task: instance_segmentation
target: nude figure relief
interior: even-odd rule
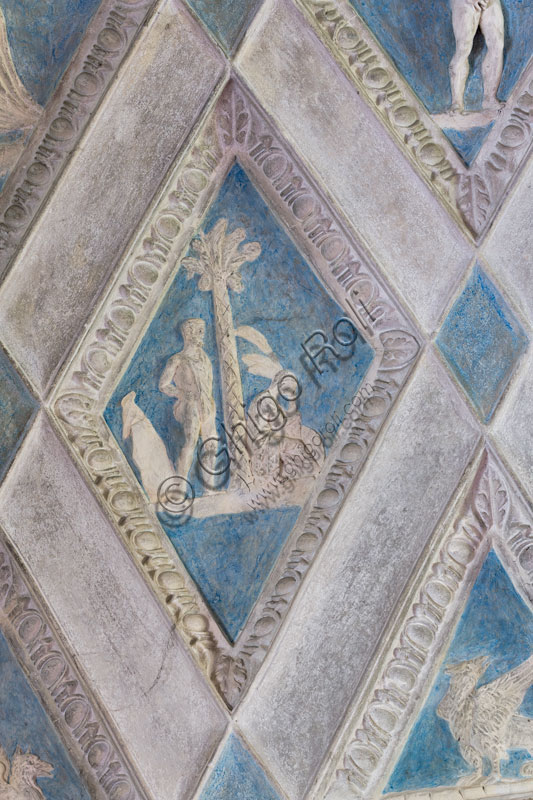
[[[191,243],[195,255],[182,261],[189,278],[199,275],[198,289],[211,292],[222,396],[219,425],[213,390],[214,366],[204,348],[206,321],[199,318],[188,318],[179,325],[184,347],[168,359],[158,380],[159,392],[173,401],[173,417],[181,433],[182,443],[178,455],[169,453],[167,445],[136,401],[136,392],[129,392],[122,399],[122,437],[131,441],[132,457],[150,501],[158,510],[176,514],[191,513],[198,518],[220,514],[249,512],[260,493],[266,508],[302,504],[312,482],[322,467],[325,457],[324,448],[317,432],[303,424],[298,404],[301,388],[297,377],[283,367],[264,335],[254,327],[247,325],[235,327],[228,288],[240,293],[243,288],[239,268],[261,255],[259,243],[242,243],[247,236],[242,228],[227,234],[227,220],[221,218],[207,234],[202,233]],[[244,353],[241,359],[250,374],[266,378],[270,385],[245,404],[239,360],[239,341],[247,341],[257,351]],[[275,479],[276,490],[266,502],[264,491]],[[194,480],[202,488],[191,491]]]
[[[450,0],[452,25],[455,38],[455,52],[449,66],[449,71],[452,100],[449,110],[445,113],[434,115],[434,119],[442,126],[462,130],[485,125],[492,122],[505,105],[498,98],[497,94],[503,72],[504,44],[504,18],[500,0]],[[475,35],[479,29],[482,33],[486,47],[482,65],[483,95],[482,108],[466,111],[464,101],[465,90],[470,70],[469,59],[473,46]]]

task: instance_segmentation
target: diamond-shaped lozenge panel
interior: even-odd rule
[[[373,352],[315,276],[262,199],[238,162],[233,166],[207,216],[199,245],[183,264],[106,409],[105,417],[157,511],[161,522],[187,568],[232,642],[237,638],[297,518],[324,459],[323,443],[328,450],[331,432],[337,429],[373,358]],[[190,519],[172,511],[172,503],[161,502],[161,489],[173,475],[189,481],[194,497]],[[227,277],[227,286],[221,286],[221,271],[240,258],[234,248],[241,240],[250,260]],[[307,353],[317,353],[328,338],[333,342],[314,363],[302,348],[308,337]],[[294,464],[307,447],[312,459],[299,473]],[[230,463],[238,463],[237,474],[230,475]],[[218,450],[214,462],[210,450],[214,441]],[[210,263],[211,256],[222,253],[223,257]]]
[[[482,419],[486,422],[491,418],[499,400],[509,381],[519,357],[527,347],[528,339],[520,324],[503,298],[480,268],[476,265],[462,293],[453,306],[437,337],[437,344],[455,375],[465,390]]]

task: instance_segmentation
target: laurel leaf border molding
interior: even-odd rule
[[[400,607],[388,636],[374,662],[377,666],[363,689],[364,699],[357,700],[332,751],[332,756],[312,796],[329,800],[368,800],[379,797],[408,737],[411,727],[424,703],[472,587],[489,549],[493,547],[519,592],[527,602],[533,603],[533,514],[518,489],[493,451],[486,447],[479,458],[471,486],[458,512],[452,512],[452,523],[445,521],[436,540],[411,583],[407,598]],[[468,789],[468,800],[478,800],[475,789]],[[479,800],[487,794],[479,788]],[[417,798],[425,795],[422,790],[416,794]],[[521,784],[514,782],[519,792]]]
[[[160,0],[106,0],[98,11],[60,83],[60,87],[46,108],[43,120],[44,130],[39,126],[10,177],[0,200],[0,276],[4,273],[33,220],[46,199],[63,166],[83,133],[93,112],[101,100],[147,16]]]
[[[0,629],[7,639],[31,685],[42,703],[94,798],[101,800],[119,797],[123,800],[151,800],[152,796],[139,780],[127,755],[115,736],[74,661],[62,641],[55,622],[47,611],[39,593],[19,562],[19,558],[12,550],[4,533],[0,530]]]
[[[446,136],[432,118],[348,0],[293,0],[366,101],[380,119],[420,175],[436,194],[463,230],[479,241],[487,231],[533,147],[533,57],[528,63],[471,167],[466,166]]]
[[[207,110],[193,140],[181,158],[111,282],[108,292],[46,404],[53,422],[76,455],[76,459],[142,574],[160,599],[203,671],[231,708],[235,707],[261,664],[307,572],[415,361],[420,349],[418,334],[391,293],[386,289],[367,256],[247,92],[235,78],[228,83],[214,107]],[[364,380],[372,386],[353,423],[340,435],[313,490],[244,629],[234,645],[229,644],[178,557],[121,450],[101,416],[109,396],[155,312],[207,210],[236,157],[253,180],[336,299],[374,349],[375,357]]]

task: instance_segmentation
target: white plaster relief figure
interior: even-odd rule
[[[451,113],[464,112],[464,93],[469,71],[469,58],[478,27],[483,34],[487,50],[483,62],[482,71],[484,94],[483,109],[492,111],[500,109],[503,105],[497,98],[497,92],[501,79],[503,67],[504,33],[504,20],[500,0],[451,0],[452,22],[456,43],[456,50],[449,67],[452,97]]]
[[[183,349],[169,359],[159,382],[160,391],[175,399],[173,412],[177,421],[181,423],[185,439],[176,463],[176,475],[187,479],[188,477],[200,435],[204,443],[211,439],[211,449],[208,442],[206,451],[216,451],[215,439],[217,435],[215,422],[216,410],[213,394],[213,374],[211,361],[203,349],[205,330],[205,322],[201,319],[193,319],[184,320],[180,328],[184,342]]]
[[[449,111],[434,115],[434,119],[440,126],[463,130],[486,125],[493,121],[505,104],[498,100],[497,95],[502,76],[504,52],[504,18],[500,0],[450,0],[452,23],[456,46],[454,55],[449,66],[450,82],[452,101]],[[483,97],[482,108],[466,111],[464,107],[464,93],[470,70],[469,59],[478,28],[482,32],[486,46],[486,52],[482,63]]]
[[[458,741],[462,757],[477,770],[459,781],[463,785],[471,785],[501,781],[500,761],[509,759],[509,750],[525,749],[533,756],[533,719],[520,714],[519,710],[528,689],[533,683],[533,655],[527,660],[508,672],[478,688],[476,686],[488,667],[488,658],[480,657],[449,666],[445,671],[451,676],[448,690],[437,710],[438,715],[448,722],[452,735]],[[487,778],[483,776],[483,758],[490,760],[491,772]],[[533,762],[525,762],[521,772],[526,775],[533,775]]]
[[[265,336],[255,328],[245,325],[235,329],[228,287],[235,291],[243,291],[239,270],[244,262],[256,259],[261,251],[258,243],[241,244],[246,235],[242,228],[227,234],[227,220],[221,218],[208,234],[201,233],[191,245],[197,256],[185,258],[183,264],[189,275],[200,274],[199,290],[212,292],[215,321],[215,333],[220,366],[224,439],[217,434],[216,407],[213,395],[213,368],[209,357],[203,348],[206,329],[205,321],[198,318],[186,319],[180,327],[184,342],[182,350],[169,358],[158,383],[161,392],[174,400],[173,413],[182,430],[184,440],[174,466],[169,458],[165,443],[136,402],[133,391],[123,397],[123,439],[132,438],[132,457],[141,475],[141,481],[152,503],[163,506],[168,513],[182,513],[170,507],[180,498],[185,502],[186,484],[196,455],[202,475],[200,497],[196,492],[192,516],[201,517],[249,511],[250,503],[262,489],[276,479],[283,488],[277,486],[272,498],[261,494],[261,505],[278,507],[303,503],[309,487],[324,463],[325,453],[318,433],[303,424],[297,401],[302,389],[295,376],[283,368]],[[242,359],[249,372],[270,379],[269,388],[257,394],[245,408],[236,339],[246,339],[261,352],[243,354]],[[173,478],[171,503],[164,502],[162,484]],[[217,457],[225,451],[226,463],[222,470],[217,465]],[[218,491],[220,474],[225,475],[226,490]]]
[[[132,440],[132,453],[133,459],[141,474],[141,481],[151,502],[155,504],[158,502],[158,491],[162,482],[174,474],[173,466],[168,456],[165,445],[150,421],[135,401],[136,396],[133,390],[121,400],[122,410],[123,438]]]
[[[18,746],[10,763],[4,748],[0,744],[0,800],[45,800],[45,796],[35,781],[40,777],[49,777],[53,771],[52,765],[42,760],[37,756],[29,752],[24,753]]]

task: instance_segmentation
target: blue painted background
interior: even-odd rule
[[[246,750],[238,737],[232,734],[229,738],[201,796],[199,800],[280,800],[278,793],[274,791],[264,772],[250,753]]]
[[[48,800],[91,800],[89,795],[46,713],[28,683],[16,659],[12,653],[2,633],[0,631],[0,741],[10,760],[18,744],[24,751],[28,748],[40,758],[54,766],[53,776],[38,779],[37,783]]]
[[[284,368],[292,370],[302,385],[300,408],[303,424],[322,432],[334,411],[343,417],[343,407],[354,395],[372,359],[371,347],[358,338],[352,356],[329,366],[316,384],[301,364],[302,343],[315,329],[324,329],[332,340],[332,325],[344,314],[326,293],[289,238],[279,225],[241,167],[235,163],[207,216],[203,229],[208,231],[221,216],[229,220],[228,231],[244,226],[249,240],[261,242],[262,252],[258,260],[241,268],[244,287],[243,293],[230,292],[235,327],[245,324],[255,327],[265,335]],[[206,520],[190,519],[186,525],[168,515],[161,515],[161,521],[184,562],[230,637],[234,639],[242,627],[296,518],[298,508],[259,512],[256,522],[238,514]],[[202,317],[207,323],[205,349],[214,364],[214,391],[218,420],[222,421],[222,402],[216,351],[211,293],[198,290],[198,276],[188,280],[185,271],[180,270],[106,409],[105,418],[132,465],[130,442],[122,443],[121,398],[131,390],[137,391],[137,401],[167,445],[170,457],[175,461],[182,442],[181,430],[173,415],[173,401],[158,390],[158,383],[167,360],[183,346],[179,323],[189,317]],[[241,360],[240,364],[245,404],[271,383],[267,379],[250,375]],[[258,350],[243,340],[238,340],[239,355]],[[192,479],[196,491],[201,494],[203,489],[197,479]],[[352,352],[345,347],[343,355]]]
[[[0,425],[2,433],[0,437],[0,480],[4,475],[12,461],[20,444],[28,429],[37,407],[37,403],[18,374],[0,348]]]
[[[21,79],[26,88],[37,102],[44,106],[48,101],[79,44],[88,23],[99,5],[100,0],[0,0],[0,5],[4,13],[14,64]]]
[[[528,339],[522,328],[503,298],[477,265],[472,272],[463,292],[454,304],[437,337],[437,344],[483,420],[487,422],[491,417],[515,367],[517,359],[527,347]]]
[[[231,52],[248,26],[252,19],[255,11],[261,5],[261,0],[186,0],[190,6],[216,37],[227,53]]]
[[[352,5],[359,12],[431,114],[444,112],[451,104],[448,67],[455,50],[455,42],[451,21],[451,13],[448,0],[410,0],[406,2],[395,0],[351,0]],[[532,0],[502,0],[506,31],[504,69],[499,94],[501,101],[506,100],[532,54],[533,28]],[[486,48],[482,38],[478,33],[471,58],[471,70],[465,95],[465,108],[480,109],[482,95],[481,61]],[[489,131],[489,127],[451,138],[454,145],[467,161],[471,161]]]
[[[488,656],[491,663],[478,685],[487,683],[523,662],[533,653],[533,614],[516,591],[496,555],[491,551],[487,557],[473,588],[449,650],[425,706],[410,735],[402,755],[384,792],[395,792],[455,785],[458,779],[474,771],[463,759],[456,741],[450,732],[448,723],[436,715],[436,709],[448,689],[449,676],[445,674],[445,666],[480,656]],[[508,762],[501,762],[503,778],[519,778],[522,763],[530,759],[526,750],[514,750]],[[519,712],[525,716],[533,717],[533,687],[526,695]],[[488,762],[485,766],[488,773]]]
[[[469,166],[473,163],[486,137],[494,125],[492,121],[489,125],[474,128],[462,131],[448,128],[444,128],[443,131],[461,156],[466,164]]]

